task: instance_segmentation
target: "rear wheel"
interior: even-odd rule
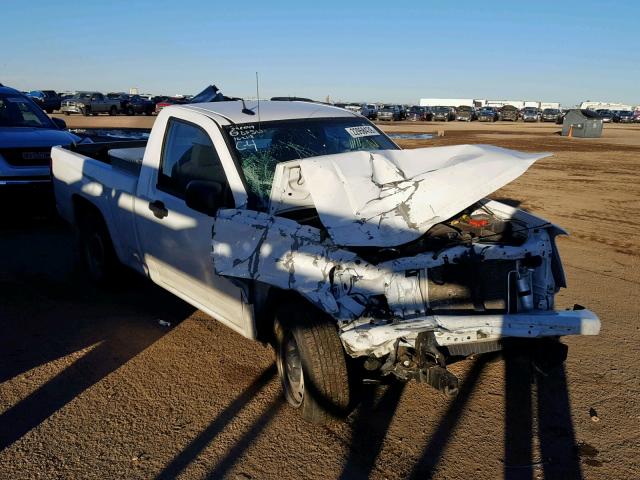
[[[135,114],[134,108],[130,106],[130,107],[127,108],[126,114],[129,116],[134,116]]]
[[[278,372],[287,402],[293,407],[300,410],[302,416],[305,420],[315,423],[326,423],[333,417],[339,417],[346,414],[350,396],[348,373],[344,351],[337,333],[335,322],[328,316],[301,303],[279,309],[274,326]]]
[[[109,111],[109,115],[112,116],[118,115],[117,114],[117,108],[114,106],[112,106]]]
[[[81,108],[81,112],[84,116],[88,116],[91,115],[91,110],[90,106],[86,106],[83,108]]]
[[[87,274],[94,283],[102,285],[109,284],[114,278],[118,263],[117,257],[107,228],[102,219],[95,214],[89,213],[80,221],[80,247],[82,258]]]

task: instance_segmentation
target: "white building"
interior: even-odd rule
[[[447,106],[451,107],[466,106],[474,107],[474,99],[448,98],[449,99],[441,98],[420,98],[420,106],[432,107],[439,106]]]
[[[580,108],[581,109],[596,110],[600,109],[619,110],[633,110],[632,106],[620,103],[603,102],[587,101],[581,103]]]
[[[480,99],[458,98],[421,98],[419,105],[428,107],[443,106],[457,107],[462,105],[480,108],[486,106],[500,108],[506,105],[510,105],[515,107],[520,110],[527,107],[531,107],[541,109],[549,108],[560,109],[560,102],[554,102],[531,101],[517,100],[496,100]],[[612,108],[614,107],[596,107],[599,108]],[[623,108],[614,108],[621,109]]]
[[[518,109],[522,109],[525,105],[525,101],[515,100],[486,100],[486,106],[488,106],[500,108],[506,105],[510,105],[515,107]]]

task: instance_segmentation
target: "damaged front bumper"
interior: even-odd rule
[[[600,330],[600,320],[592,311],[584,309],[561,311],[537,311],[509,314],[447,315],[433,315],[387,323],[381,323],[362,319],[357,322],[353,322],[341,330],[340,337],[347,352],[352,356],[371,355],[379,357],[389,354],[399,346],[414,348],[416,339],[422,332],[433,332],[438,347],[447,347],[451,355],[467,355],[498,350],[500,340],[507,337],[528,338],[556,337],[570,335],[598,335]]]

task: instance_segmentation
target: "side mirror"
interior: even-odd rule
[[[218,209],[223,206],[226,186],[220,182],[193,180],[187,184],[185,196],[185,201],[187,206],[192,209],[210,216],[214,216]]]
[[[62,130],[66,130],[67,129],[67,125],[65,121],[63,119],[55,117],[51,117],[52,122],[60,129]]]

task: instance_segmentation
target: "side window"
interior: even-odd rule
[[[169,120],[164,142],[161,159],[160,170],[158,176],[158,188],[168,192],[180,198],[184,198],[187,185],[191,180],[200,180],[220,183],[226,187],[227,181],[223,166],[208,134],[199,127],[190,123],[173,118]]]

